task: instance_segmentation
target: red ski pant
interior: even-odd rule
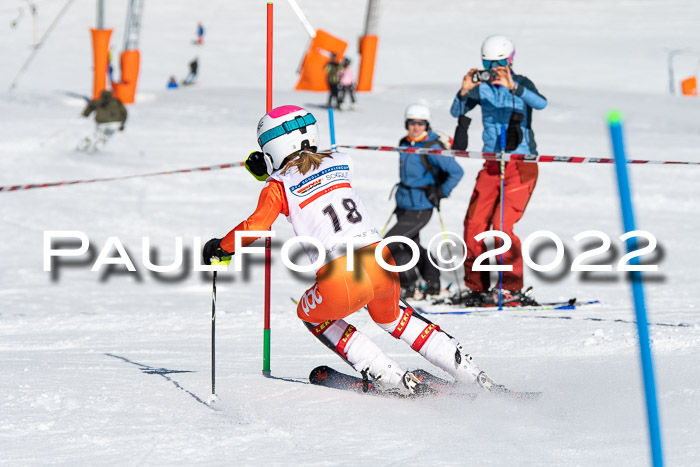
[[[374,256],[378,242],[354,252],[354,271],[346,271],[346,256],[335,259],[318,270],[316,283],[302,295],[299,301],[297,312],[299,318],[308,323],[322,323],[328,320],[336,320],[344,318],[367,305],[370,316],[375,322],[383,324],[390,323],[399,318],[401,312],[399,307],[400,285],[398,273],[384,270],[377,262]],[[381,253],[386,264],[395,265],[394,261],[389,249],[385,247]]]
[[[500,163],[488,161],[479,173],[476,182],[464,222],[464,237],[468,252],[465,262],[465,284],[471,291],[486,292],[490,287],[489,271],[472,271],[475,259],[487,250],[484,241],[477,242],[473,237],[487,230],[500,230],[509,235],[512,241],[512,246],[503,256],[503,264],[513,266],[513,271],[503,273],[503,289],[519,292],[523,287],[523,264],[520,239],[513,232],[514,225],[523,215],[536,184],[538,171],[536,163],[512,162],[506,163],[504,185],[503,228],[501,224],[500,187]],[[500,240],[496,239],[496,246],[500,246]]]

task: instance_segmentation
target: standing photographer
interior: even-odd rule
[[[490,290],[489,271],[472,271],[474,260],[486,250],[484,242],[477,242],[473,237],[491,228],[503,231],[512,238],[512,246],[503,256],[503,264],[514,266],[512,271],[503,273],[503,304],[508,305],[532,304],[534,300],[521,292],[523,285],[523,263],[519,238],[513,234],[513,226],[522,216],[534,189],[538,175],[538,167],[535,163],[509,162],[505,163],[503,226],[501,226],[500,201],[500,162],[488,160],[478,175],[464,222],[464,237],[468,252],[465,264],[465,284],[471,291],[459,298],[463,304],[477,306],[498,303],[498,289]],[[463,77],[462,86],[454,100],[450,112],[453,117],[463,116],[477,105],[482,106],[483,136],[483,152],[506,152],[526,154],[537,154],[534,133],[531,127],[533,109],[542,110],[548,102],[527,77],[513,73],[511,68],[515,50],[513,43],[505,36],[493,35],[486,38],[482,44],[481,52],[484,71],[473,68]],[[506,134],[505,145],[500,141],[503,130]]]

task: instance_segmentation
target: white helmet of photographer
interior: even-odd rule
[[[302,149],[317,150],[319,143],[319,133],[315,118],[310,112],[300,107],[288,105],[273,109],[262,117],[259,122],[257,128],[258,143],[264,155],[268,174],[278,170],[286,157]]]
[[[513,42],[503,35],[491,35],[484,40],[481,47],[481,56],[482,60],[488,60],[493,61],[507,59],[509,63],[511,63],[515,52],[515,48]]]
[[[430,109],[426,106],[422,104],[416,103],[408,106],[405,111],[405,120],[424,120],[430,123],[431,115]]]

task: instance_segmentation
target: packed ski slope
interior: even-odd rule
[[[285,464],[472,465],[646,465],[650,459],[633,307],[628,283],[621,273],[573,273],[564,267],[542,275],[527,269],[526,280],[539,300],[598,299],[603,304],[573,311],[495,312],[434,318],[442,328],[456,336],[494,379],[516,389],[545,391],[537,403],[523,404],[486,398],[406,401],[351,394],[308,385],[308,373],[318,364],[349,370],[298,322],[293,302],[314,280],[309,274],[291,274],[279,261],[279,246],[293,233],[284,219],[277,220],[272,277],[272,377],[262,377],[263,262],[251,260],[245,273],[219,273],[217,333],[217,407],[209,408],[211,276],[192,271],[192,238],[222,236],[254,209],[260,185],[240,167],[224,170],[0,193],[0,463],[10,465],[281,465]],[[693,1],[479,2],[381,1],[375,92],[360,95],[357,111],[335,113],[338,143],[394,145],[403,134],[403,109],[420,99],[433,109],[433,127],[452,133],[455,123],[447,111],[466,69],[479,64],[479,45],[486,35],[501,31],[516,42],[515,69],[531,78],[550,103],[533,117],[540,153],[605,157],[611,154],[604,113],[613,107],[623,110],[629,157],[641,159],[700,161],[700,102],[668,95],[666,52],[700,43],[700,5]],[[176,0],[145,3],[141,44],[142,72],[136,104],[129,107],[128,128],[99,153],[74,152],[75,143],[92,131],[92,122],[77,118],[91,87],[89,28],[94,26],[94,2],[77,2],[67,12],[11,93],[6,91],[31,49],[31,21],[26,17],[12,30],[7,25],[23,2],[6,1],[0,9],[0,44],[5,68],[0,80],[0,186],[129,175],[241,161],[255,146],[255,125],[264,111],[265,2],[210,0],[204,5]],[[697,277],[700,272],[698,166],[630,166],[638,227],[656,235],[659,272],[647,275],[646,291],[664,446],[668,466],[700,464],[700,322]],[[567,247],[567,264],[585,248],[572,238],[585,230],[600,230],[612,237],[614,251],[601,259],[615,265],[622,255],[620,214],[613,166],[541,164],[538,186],[517,231],[522,238],[539,229],[555,232]],[[295,103],[314,111],[327,138],[326,95],[292,91],[308,37],[285,2],[275,3],[275,105]],[[380,229],[394,208],[389,192],[398,179],[397,154],[352,151],[357,166],[355,185]],[[352,58],[365,15],[363,3],[299,0],[311,23],[347,40]],[[80,230],[90,238],[90,253],[43,272],[44,231]],[[460,160],[466,176],[442,208],[447,229],[461,235],[463,217],[480,162]],[[427,366],[408,347],[386,335],[360,311],[349,320],[407,367]],[[137,270],[89,270],[110,236],[120,238]],[[142,263],[142,237],[149,237],[155,263],[168,265],[175,257],[175,237],[184,238],[185,266],[171,274],[151,274]],[[116,51],[120,49],[127,1],[105,2]],[[182,79],[193,56],[201,60],[198,85],[166,92],[164,88],[171,73]],[[42,32],[65,2],[38,0]],[[691,75],[698,57],[678,57],[678,75]],[[207,28],[204,47],[191,46],[197,19]],[[480,124],[477,117],[470,131],[470,149],[480,150]],[[441,232],[437,217],[426,229],[428,236]],[[546,264],[554,253],[545,247],[537,258]],[[442,283],[455,282],[447,272]]]

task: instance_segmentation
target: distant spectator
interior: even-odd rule
[[[327,75],[327,81],[330,91],[328,101],[328,108],[332,107],[333,100],[335,100],[335,108],[340,110],[339,91],[340,74],[341,64],[337,60],[337,56],[335,53],[331,53],[330,59],[324,68]]]
[[[176,80],[175,76],[171,76],[167,84],[167,88],[170,89],[178,88],[179,86]]]
[[[346,57],[343,61],[340,71],[339,90],[339,95],[340,105],[344,102],[346,95],[349,95],[353,108],[356,101],[355,99],[354,86],[354,72],[351,66],[351,60]]]
[[[184,85],[188,85],[193,84],[196,79],[198,70],[198,59],[196,56],[189,64],[190,71],[187,77],[183,80],[182,84]]]
[[[110,137],[117,131],[123,131],[127,117],[127,111],[123,104],[108,90],[104,90],[98,99],[90,101],[81,114],[85,117],[89,117],[94,111],[96,125],[93,137],[87,137],[78,143],[77,150],[87,150],[91,148],[94,152],[106,144]]]
[[[119,99],[113,96],[110,90],[105,90],[101,92],[100,98],[90,101],[81,114],[86,118],[93,112],[95,112],[95,121],[97,125],[120,122],[119,131],[123,131],[127,115],[126,109]]]
[[[112,49],[111,46],[108,50],[108,62],[107,60],[108,74],[109,80],[112,84],[114,82],[113,75],[112,54]]]
[[[204,29],[204,28],[201,22],[198,22],[197,27],[197,35],[196,44],[199,45],[203,45]]]

